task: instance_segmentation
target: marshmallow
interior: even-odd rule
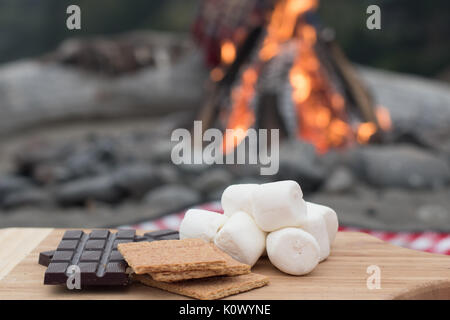
[[[282,181],[263,184],[256,187],[252,194],[253,216],[258,226],[264,231],[269,232],[286,227],[295,227],[303,225],[306,219],[307,210],[302,191],[298,183],[290,180]]]
[[[329,256],[330,252],[330,244],[328,236],[327,226],[324,217],[320,214],[309,214],[309,211],[307,221],[303,228],[303,230],[311,234],[316,240],[319,246],[320,251],[319,254],[319,260],[320,262],[324,260]]]
[[[256,184],[237,184],[235,185],[231,185],[225,189],[222,195],[221,202],[223,210],[225,215],[230,217],[235,213],[239,211],[243,211],[251,215],[252,213],[251,195],[253,191],[258,185]]]
[[[180,239],[193,238],[199,238],[204,240],[208,242],[212,242],[215,236],[219,230],[225,223],[228,219],[228,217],[218,213],[205,210],[193,209],[189,209],[186,213],[181,223],[179,231]]]
[[[308,216],[315,215],[320,215],[324,218],[327,228],[328,235],[330,246],[334,240],[338,230],[338,218],[336,212],[332,209],[328,207],[310,202],[306,202],[307,208]]]
[[[243,263],[253,266],[263,253],[265,248],[266,234],[257,227],[250,215],[242,211],[239,211],[232,215],[217,234],[214,240],[215,245],[235,259]]]
[[[279,270],[292,275],[303,275],[312,271],[317,265],[319,263],[320,251],[319,245],[313,236],[305,231],[298,228],[284,228],[269,234],[266,241],[268,257],[273,265],[279,269]]]

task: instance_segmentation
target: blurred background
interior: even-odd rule
[[[306,199],[330,206],[337,210],[342,226],[392,232],[450,232],[450,2],[443,0],[428,1],[412,0],[321,0],[312,22],[322,46],[320,61],[337,59],[332,46],[336,45],[345,55],[336,81],[328,74],[331,87],[341,88],[347,110],[357,120],[354,143],[337,148],[322,145],[302,132],[300,138],[289,136],[289,125],[281,144],[280,171],[276,176],[260,176],[256,166],[173,165],[170,159],[171,149],[170,134],[175,128],[192,126],[192,120],[204,116],[204,106],[219,92],[226,92],[217,108],[224,110],[234,103],[229,91],[240,87],[239,76],[225,86],[218,75],[229,74],[232,67],[207,63],[214,46],[198,35],[198,27],[204,34],[209,32],[206,22],[199,28],[199,20],[210,20],[221,0],[136,0],[131,3],[124,0],[69,1],[63,0],[0,0],[0,227],[25,226],[87,227],[139,225],[144,222],[154,223],[163,216],[169,227],[177,227],[180,215],[171,215],[194,205],[220,207],[218,201],[223,190],[230,184],[248,182],[260,183],[283,179],[294,179],[301,183]],[[366,9],[371,3],[381,7],[382,30],[366,29]],[[68,30],[66,8],[73,3],[81,7],[81,30]],[[281,66],[277,72],[259,74],[262,84],[285,77]],[[241,2],[250,4],[262,11],[268,0]],[[370,103],[358,102],[359,92],[367,96]],[[251,11],[242,4],[243,16]],[[260,106],[257,117],[267,114]],[[274,59],[284,66],[286,58]],[[266,98],[267,92],[261,89],[258,94]],[[359,109],[370,113],[361,117]],[[244,73],[242,65],[236,74]],[[240,49],[238,40],[233,50]],[[233,53],[242,56],[242,50]]]
[[[338,1],[322,0],[319,11],[322,21],[336,30],[337,39],[350,59],[354,62],[388,70],[411,73],[446,81],[450,81],[450,44],[449,40],[450,28],[449,20],[450,4],[444,0],[427,1],[413,0],[382,0],[374,1],[342,0]],[[79,4],[83,9],[83,29],[75,32],[75,36],[102,34],[109,35],[137,29],[161,30],[188,34],[201,0],[155,0],[151,1],[137,0],[131,7],[126,1],[108,0],[89,1],[49,0],[1,0],[0,5],[0,26],[1,24],[0,63],[42,54],[54,49],[65,39],[74,36],[74,32],[61,27],[65,22],[66,16],[61,14],[71,4]],[[382,8],[383,26],[386,32],[372,32],[365,27],[366,18],[365,11],[370,4],[377,4]]]

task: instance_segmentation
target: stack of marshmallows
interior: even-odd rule
[[[224,211],[223,215],[218,213],[196,209],[188,209],[180,227],[180,239],[189,238],[200,238],[206,241],[211,242],[238,261],[253,266],[261,256],[266,254],[273,265],[283,272],[293,275],[303,275],[312,271],[318,263],[326,259],[330,253],[330,246],[336,235],[338,228],[338,220],[335,211],[330,208],[304,201],[302,191],[298,183],[288,180],[263,184],[245,184],[231,185],[224,191],[221,201]]]

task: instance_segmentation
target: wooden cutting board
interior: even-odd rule
[[[230,297],[228,299],[450,299],[450,257],[405,249],[391,245],[366,234],[353,232],[339,232],[333,245],[330,257],[325,261],[319,264],[313,272],[306,276],[298,277],[286,275],[274,268],[266,258],[261,259],[252,270],[270,277],[270,282],[268,286]],[[40,251],[54,250],[59,242],[65,230],[59,229],[30,229],[14,228],[0,230],[0,299],[153,299],[186,299],[184,297],[139,284],[135,284],[122,288],[98,288],[87,290],[69,290],[62,286],[43,286],[44,267],[37,264]],[[379,266],[381,289],[367,289],[367,279],[372,275],[367,272],[367,268],[372,265]]]

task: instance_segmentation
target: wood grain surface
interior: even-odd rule
[[[253,267],[253,272],[264,274],[271,278],[268,286],[230,297],[227,299],[450,299],[450,257],[405,249],[391,245],[366,234],[351,232],[339,232],[333,245],[330,257],[319,265],[313,272],[306,276],[297,277],[284,274],[271,265],[267,258],[263,258]],[[65,230],[57,229],[16,229],[0,229],[0,299],[186,299],[184,297],[135,283],[123,288],[97,288],[79,291],[66,289],[65,286],[43,286],[43,277],[46,268],[37,264],[39,252],[55,249]],[[366,283],[369,276],[366,269],[372,265],[379,266],[381,273],[381,288],[369,290]]]

